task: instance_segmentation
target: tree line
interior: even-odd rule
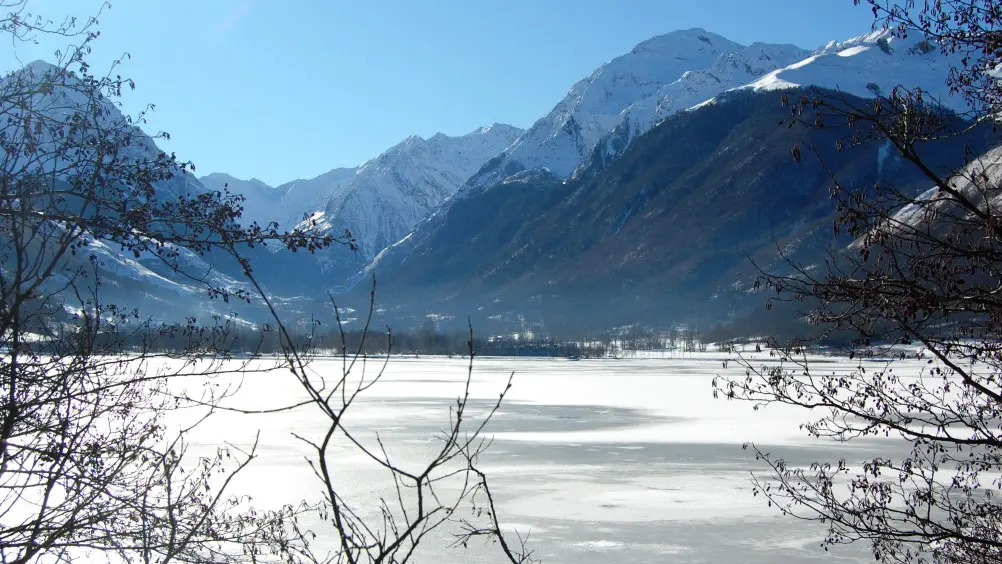
[[[427,324],[416,329],[395,331],[388,328],[378,332],[365,328],[351,329],[326,327],[315,320],[306,327],[290,328],[285,336],[273,323],[252,324],[231,319],[217,318],[207,325],[192,317],[186,322],[158,323],[148,320],[123,319],[118,323],[109,323],[91,337],[97,345],[118,347],[124,353],[188,354],[200,349],[211,350],[215,353],[235,356],[279,354],[290,343],[315,355],[339,355],[349,351],[371,356],[392,354],[415,355],[466,356],[471,343],[469,332],[441,330]],[[666,329],[638,325],[588,334],[581,333],[572,338],[532,332],[473,336],[472,345],[477,356],[585,358],[626,357],[644,352],[705,352],[712,346],[706,339],[716,333],[703,334],[698,329],[676,326]],[[58,344],[58,340],[38,338],[29,347],[44,355]],[[713,345],[717,349],[739,339],[727,339]]]

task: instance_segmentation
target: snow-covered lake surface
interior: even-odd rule
[[[858,463],[893,445],[876,441],[841,444],[813,441],[797,428],[811,413],[773,405],[756,411],[750,403],[713,399],[711,381],[716,374],[743,370],[722,353],[699,353],[677,358],[571,360],[478,358],[474,365],[471,404],[479,412],[495,400],[513,371],[515,381],[500,412],[486,429],[494,442],[479,463],[489,476],[504,526],[530,535],[529,546],[546,563],[611,562],[860,562],[873,560],[866,546],[840,547],[826,553],[819,545],[824,531],[816,524],[783,517],[751,493],[750,473],[765,470],[742,445],[749,440],[795,464],[842,458]],[[346,416],[345,426],[366,438],[378,432],[393,456],[405,466],[423,459],[437,445],[435,435],[449,424],[449,408],[463,391],[468,362],[460,358],[392,358],[383,377]],[[308,451],[291,433],[317,438],[324,430],[324,420],[308,409],[288,413],[261,415],[223,414],[210,420],[198,436],[203,445],[226,441],[247,444],[260,430],[260,457],[235,485],[263,506],[317,497],[318,485],[302,456]],[[388,493],[390,484],[348,444],[339,444],[331,458],[343,491],[361,501]],[[236,400],[244,407],[277,406],[301,397],[291,376],[283,371],[249,374]],[[445,548],[432,541],[419,552],[418,562],[500,562],[494,547]],[[815,358],[815,370],[848,370],[856,364],[848,359]],[[319,374],[338,375],[341,361],[317,360],[311,368]],[[921,363],[912,360],[896,370],[920,369]]]

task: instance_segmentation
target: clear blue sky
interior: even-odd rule
[[[300,177],[310,178],[336,167],[357,165],[410,135],[461,134],[496,121],[527,128],[564,96],[573,83],[645,39],[677,29],[702,27],[744,44],[756,41],[791,43],[807,48],[869,31],[871,14],[848,0],[422,0],[117,0],[101,17],[101,34],[91,59],[96,70],[127,50],[132,57],[121,73],[135,79],[138,89],[125,100],[131,111],[150,101],[158,106],[146,130],[167,130],[174,138],[162,147],[196,163],[198,175],[221,171],[243,178],[256,177],[274,185]],[[101,4],[96,0],[29,0],[33,11],[52,17],[90,14]],[[23,62],[49,57],[54,45],[20,46],[17,55]],[[0,54],[0,65],[5,71],[15,66],[7,45]]]

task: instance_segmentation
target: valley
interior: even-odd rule
[[[375,564],[681,562],[948,564],[1002,564],[1002,133],[1002,1],[854,1],[855,13],[818,2],[793,8],[776,0],[681,3],[627,0],[622,3],[276,3],[236,0],[94,6],[88,18],[61,1],[0,0],[0,100],[0,561],[20,564],[85,562]],[[151,84],[165,111],[136,97],[137,82]]]
[[[244,189],[249,220],[297,222],[294,218],[314,218],[312,230],[336,235],[348,230],[360,248],[354,253],[338,247],[292,262],[278,253],[254,254],[259,279],[272,294],[297,298],[292,307],[301,315],[317,314],[330,295],[353,310],[365,309],[373,276],[377,281],[377,322],[404,330],[420,327],[430,316],[443,331],[461,329],[469,317],[483,331],[511,331],[523,319],[556,336],[584,327],[594,332],[636,323],[663,329],[678,322],[708,327],[754,315],[765,299],[750,290],[761,267],[784,269],[787,260],[813,265],[851,241],[831,235],[830,175],[849,176],[858,184],[887,183],[908,194],[925,191],[929,179],[876,142],[838,151],[840,132],[780,125],[791,116],[781,100],[817,92],[856,107],[902,83],[925,88],[944,106],[962,112],[963,103],[943,86],[943,77],[954,59],[923,47],[922,42],[878,32],[827,44],[814,51],[761,43],[743,46],[698,28],[655,37],[605,65],[572,87],[567,96],[527,131],[497,124],[462,137],[411,138],[356,169],[338,169],[315,179],[269,188],[217,174],[201,178],[213,190],[228,180],[234,190]],[[985,128],[930,145],[931,166],[943,173],[963,163],[965,154],[982,152],[996,142],[994,133]],[[794,165],[789,149],[800,142],[818,149],[818,159]],[[257,209],[275,210],[271,215],[258,215]]]

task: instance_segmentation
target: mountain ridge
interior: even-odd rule
[[[699,189],[727,199],[723,185],[758,206],[749,186],[765,190],[768,173],[799,203],[805,193],[820,195],[815,179],[804,185],[780,166],[789,148],[777,145],[790,139],[772,133],[762,116],[776,117],[767,100],[776,91],[816,86],[843,96],[868,97],[884,95],[899,84],[924,87],[950,108],[960,109],[944,84],[946,69],[957,62],[926,41],[877,32],[828,43],[810,52],[795,46],[756,42],[745,46],[698,27],[654,37],[604,64],[572,86],[566,96],[527,130],[496,123],[459,135],[410,136],[357,167],[334,169],[311,179],[297,179],[276,187],[215,172],[195,182],[199,189],[228,189],[245,194],[244,221],[278,222],[282,228],[313,229],[336,236],[350,230],[361,250],[353,254],[340,247],[325,249],[299,266],[267,249],[254,251],[259,276],[274,295],[322,296],[328,291],[344,292],[374,272],[389,283],[382,286],[403,293],[411,285],[438,295],[435,307],[461,304],[486,312],[497,299],[551,300],[563,288],[601,287],[602,292],[628,292],[632,284],[679,285],[694,271],[722,292],[724,277],[739,274],[736,255],[706,247],[707,258],[665,247],[649,234],[658,232],[666,240],[711,241],[718,231],[707,222],[692,224],[702,203],[689,192]],[[895,163],[879,150],[846,168],[883,176]],[[806,228],[787,216],[772,218],[783,207],[777,199],[773,208],[758,211],[787,237]],[[743,221],[743,229],[759,229],[749,215],[725,201],[719,221]],[[656,221],[671,221],[694,230],[687,240]],[[687,132],[689,144],[665,139],[665,128]],[[730,142],[752,161],[735,160],[725,145]],[[679,216],[668,203],[678,200],[690,213]],[[814,218],[821,207],[789,211]],[[755,135],[771,142],[776,146],[755,147]],[[751,176],[750,184],[735,181],[729,174]],[[639,243],[628,250],[622,239],[628,235]],[[709,255],[722,263],[704,271]],[[755,230],[746,239],[761,242],[764,235]],[[734,239],[720,239],[729,250],[736,248]],[[476,288],[485,292],[478,300],[469,297]],[[716,115],[723,123],[708,122],[706,115]],[[727,137],[739,126],[743,137]],[[723,171],[700,163],[707,159]],[[737,107],[754,108],[749,116]],[[693,162],[677,161],[686,154]]]
[[[639,137],[672,115],[712,103],[723,93],[747,89],[764,92],[799,86],[793,79],[803,76],[812,79],[808,84],[836,89],[846,76],[854,78],[855,96],[877,95],[868,85],[873,81],[859,79],[870,65],[881,75],[873,79],[888,83],[905,78],[908,69],[912,69],[915,85],[941,92],[945,87],[946,68],[952,61],[931,48],[917,49],[922,42],[914,38],[899,41],[886,32],[872,32],[841,41],[832,41],[810,52],[791,45],[775,45],[757,42],[746,47],[698,27],[662,35],[641,43],[628,53],[603,65],[573,86],[568,95],[504,152],[492,159],[463,185],[457,194],[423,220],[401,241],[392,243],[364,268],[363,273],[402,264],[440,226],[442,217],[457,201],[493,187],[503,187],[505,178],[529,168],[542,168],[559,179],[572,179],[580,174],[594,174],[615,161]],[[631,56],[676,57],[674,50],[680,45],[689,50],[685,53],[686,67],[676,78],[658,85],[639,87],[648,94],[632,102],[616,115],[617,121],[604,136],[598,139],[588,154],[572,151],[574,167],[553,168],[545,150],[537,154],[528,166],[517,158],[519,148],[528,146],[531,136],[548,135],[555,130],[563,145],[574,144],[578,119],[570,109],[601,103],[582,94],[604,88],[597,79],[631,73],[634,66]],[[657,70],[664,76],[671,76],[680,70],[675,67]],[[705,63],[702,69],[690,69],[693,59]],[[640,59],[640,68],[650,63],[649,59]],[[639,81],[634,73],[629,89]]]
[[[686,73],[709,68],[723,55],[747,48],[701,27],[667,33],[641,42],[628,53],[615,57],[572,86],[568,94],[508,149],[492,167],[481,171],[464,186],[464,191],[479,188],[500,180],[515,169],[544,168],[559,177],[567,178],[587,159],[596,145],[622,122],[624,113],[631,105],[655,95],[658,90],[683,78]],[[775,67],[807,51],[792,46],[777,46]],[[711,89],[698,102],[720,91]]]
[[[805,265],[824,260],[826,246],[835,241],[830,228],[829,173],[816,161],[794,164],[788,150],[803,137],[816,145],[835,174],[866,184],[879,179],[911,192],[925,189],[927,179],[873,143],[839,153],[835,145],[840,132],[791,129],[777,125],[787,113],[773,93],[739,90],[722,97],[718,103],[674,115],[638,139],[618,161],[598,172],[566,181],[552,176],[523,174],[504,188],[476,192],[426,221],[435,228],[408,236],[409,252],[395,257],[387,252],[372,266],[385,293],[383,307],[459,317],[475,313],[480,320],[514,313],[593,324],[600,318],[612,323],[653,322],[674,314],[719,319],[765,300],[750,290],[757,272],[749,257],[765,268],[782,268],[777,248]],[[945,171],[964,162],[965,144],[982,151],[996,142],[986,127],[963,139],[939,144],[931,153],[929,164]]]
[[[312,216],[322,232],[339,233],[347,229],[358,239],[361,254],[368,261],[382,249],[403,237],[420,220],[454,193],[462,183],[490,158],[508,146],[522,130],[506,124],[492,124],[459,136],[436,134],[426,139],[414,134],[360,166],[340,196],[329,198],[323,208]],[[331,260],[330,269],[338,264],[334,257],[326,256]]]

